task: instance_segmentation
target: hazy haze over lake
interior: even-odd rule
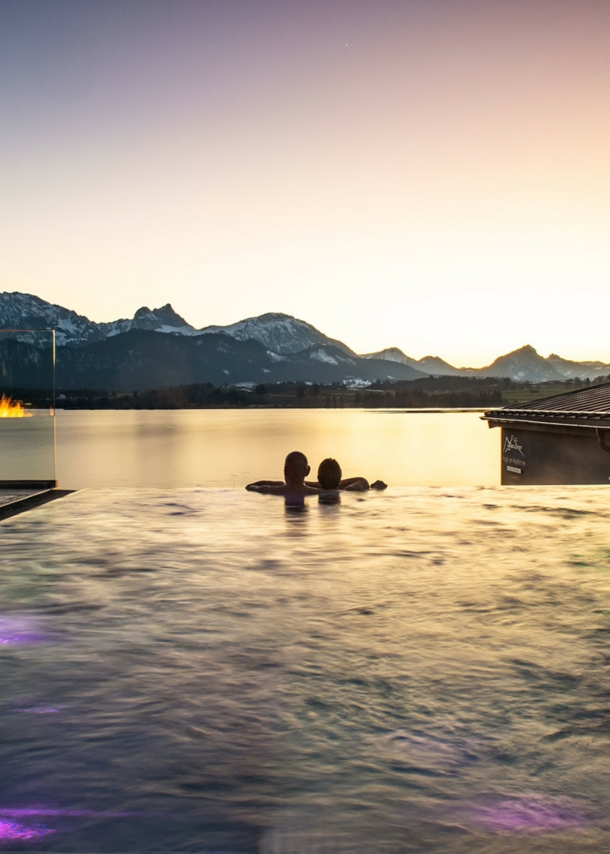
[[[371,480],[381,478],[392,486],[497,485],[500,477],[499,454],[500,430],[491,431],[475,412],[417,412],[349,410],[258,410],[78,411],[57,413],[57,458],[59,483],[62,488],[107,487],[241,486],[255,479],[282,477],[283,458],[295,448],[307,454],[313,471],[325,456],[337,457],[346,476],[360,474]]]

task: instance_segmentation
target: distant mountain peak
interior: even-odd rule
[[[414,359],[407,356],[402,350],[397,347],[389,347],[377,352],[369,353],[363,355],[362,358],[371,359],[376,359],[394,362],[407,365],[413,367],[417,366],[417,361]]]
[[[165,333],[174,333],[191,334],[195,332],[194,328],[183,318],[174,311],[172,305],[168,303],[160,308],[151,309],[147,306],[143,306],[136,311],[132,319],[123,318],[116,321],[98,324],[105,337],[111,337],[135,329],[147,330]]]
[[[428,355],[418,360],[414,365],[419,369],[433,375],[453,376],[458,375],[463,371],[454,367],[438,356],[432,356]]]
[[[0,328],[33,329],[55,329],[57,344],[62,345],[68,343],[80,344],[100,340],[103,336],[97,325],[87,318],[61,306],[49,303],[38,296],[17,292],[0,292]]]
[[[134,315],[134,322],[153,318],[160,322],[166,326],[174,326],[178,328],[184,327],[193,328],[185,319],[175,312],[175,311],[169,302],[160,308],[150,310],[147,306],[140,307]]]
[[[298,353],[314,346],[323,345],[331,345],[337,347],[350,355],[355,355],[347,346],[338,340],[329,338],[312,325],[304,321],[287,314],[274,312],[270,312],[261,315],[248,318],[226,326],[210,326],[200,331],[205,334],[223,332],[238,340],[256,340],[269,350],[282,355]]]
[[[547,358],[542,357],[530,343],[499,357],[485,368],[455,368],[436,355],[415,360],[395,346],[359,357],[343,342],[329,337],[310,323],[283,312],[268,312],[225,326],[210,326],[197,331],[167,303],[159,308],[140,307],[132,317],[98,324],[77,313],[33,295],[17,292],[0,292],[0,329],[55,329],[58,346],[64,350],[62,360],[69,360],[65,348],[94,349],[101,347],[104,351],[110,339],[117,339],[107,351],[117,351],[131,339],[146,340],[151,353],[156,349],[177,352],[183,346],[188,349],[190,338],[194,347],[203,351],[213,345],[218,353],[225,352],[230,362],[231,354],[251,352],[253,358],[267,360],[260,376],[271,373],[281,380],[313,378],[317,381],[340,379],[343,370],[346,376],[362,381],[373,378],[414,378],[426,375],[509,377],[514,380],[532,382],[559,381],[573,378],[592,379],[610,375],[610,365],[600,361],[571,361],[553,353]],[[251,362],[248,356],[242,370],[247,374]],[[217,333],[215,343],[208,340],[207,333]],[[256,349],[263,345],[265,357]]]
[[[280,312],[267,312],[260,315],[250,317],[238,322],[243,323],[250,321],[269,322],[274,322],[286,320],[294,321],[298,318],[288,314]]]
[[[562,375],[553,364],[544,358],[529,344],[524,346],[499,357],[487,367],[476,372],[482,376],[488,376],[509,377],[518,381],[543,382],[564,379]]]

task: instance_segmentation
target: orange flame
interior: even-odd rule
[[[10,397],[7,397],[3,394],[0,398],[0,418],[13,417],[31,417],[31,412],[26,412],[21,402],[17,401],[12,401]]]

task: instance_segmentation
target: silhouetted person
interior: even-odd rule
[[[336,504],[340,503],[340,487],[342,471],[340,466],[336,460],[331,458],[327,458],[321,462],[318,468],[318,482],[323,491],[319,494],[319,502],[325,504]]]
[[[258,481],[247,485],[246,490],[267,494],[298,498],[302,498],[308,495],[319,494],[321,490],[317,487],[312,486],[305,483],[305,478],[311,470],[306,457],[302,452],[294,451],[287,455],[284,466],[284,482],[278,481]]]
[[[326,490],[339,490],[343,472],[338,462],[332,458],[326,458],[319,465],[317,474],[318,478],[318,482],[321,487]]]
[[[307,482],[307,485],[314,487],[320,487],[325,490],[358,491],[366,491],[370,489],[384,489],[388,486],[382,481],[378,480],[369,486],[368,481],[363,477],[355,477],[342,479],[342,471],[338,462],[332,458],[327,458],[320,463],[318,470],[318,482]]]

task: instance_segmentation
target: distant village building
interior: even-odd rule
[[[501,484],[610,484],[610,383],[604,383],[510,407],[487,411],[483,417],[491,428],[500,427],[502,431]]]

